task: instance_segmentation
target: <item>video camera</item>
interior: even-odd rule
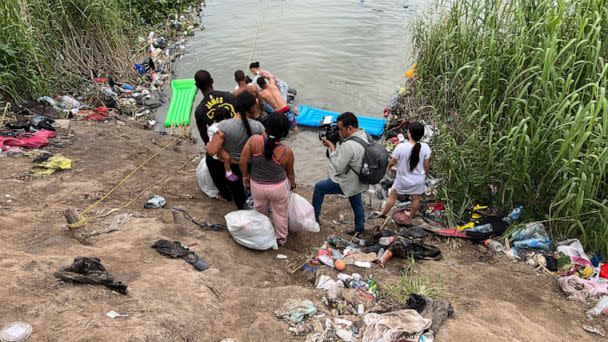
[[[320,127],[325,128],[325,132],[319,132],[319,140],[326,139],[330,141],[335,145],[340,141],[340,137],[338,131],[337,123],[333,122],[333,116],[325,116],[321,122]]]

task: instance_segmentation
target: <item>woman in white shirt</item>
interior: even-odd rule
[[[424,125],[418,122],[414,122],[409,125],[407,133],[408,140],[398,145],[393,152],[386,171],[389,173],[393,166],[397,165],[397,171],[395,181],[389,192],[389,196],[381,212],[376,212],[371,215],[371,218],[385,217],[395,204],[397,199],[398,195],[410,195],[412,203],[410,215],[410,220],[414,218],[419,207],[420,199],[420,195],[424,193],[426,178],[429,172],[431,151],[429,145],[420,141],[424,135],[425,131]]]

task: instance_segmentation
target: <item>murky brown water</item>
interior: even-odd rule
[[[236,69],[246,70],[251,61],[259,61],[262,67],[272,72],[299,92],[295,104],[305,104],[341,112],[348,111],[373,116],[380,116],[394,89],[401,82],[404,70],[411,64],[409,24],[427,5],[427,1],[415,0],[282,0],[262,0],[254,1],[232,0],[208,0],[202,18],[205,29],[189,41],[186,55],[175,64],[176,78],[191,78],[198,69],[206,69],[213,75],[215,88],[219,90],[230,90],[234,88],[233,74]],[[307,130],[291,138],[290,143],[296,154],[296,173],[298,183],[311,184],[328,174],[324,151],[317,138],[317,132]],[[199,103],[201,96],[199,92],[195,104]]]

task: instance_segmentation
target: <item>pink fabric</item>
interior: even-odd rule
[[[49,138],[53,138],[56,136],[55,132],[46,130],[41,130],[34,133],[26,133],[20,134],[17,138],[11,137],[4,137],[0,136],[0,149],[4,150],[8,149],[4,146],[16,146],[37,149],[49,145]]]
[[[250,181],[251,191],[254,202],[254,209],[259,212],[268,216],[268,211],[269,207],[272,208],[272,218],[276,237],[281,243],[285,243],[288,233],[288,217],[290,193],[290,188],[288,179],[277,183],[263,183],[252,180]]]

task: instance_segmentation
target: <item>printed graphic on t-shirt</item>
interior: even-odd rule
[[[205,107],[209,110],[207,111],[206,115],[209,120],[213,121],[215,116],[215,111],[219,108],[223,108],[227,109],[230,114],[230,117],[233,117],[235,114],[235,109],[233,104],[224,101],[224,97],[220,96],[215,97],[211,96],[209,100],[205,103]]]

